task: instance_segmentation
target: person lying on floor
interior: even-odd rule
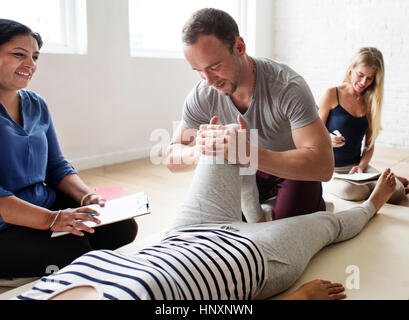
[[[97,250],[85,254],[58,272],[43,278],[30,290],[20,295],[14,299],[168,299],[172,300],[185,299],[193,300],[200,299],[224,300],[229,299],[265,299],[285,291],[300,277],[313,256],[323,248],[331,244],[350,239],[357,235],[389,198],[396,186],[394,175],[389,168],[383,172],[369,199],[359,206],[335,214],[323,211],[279,220],[257,223],[242,222],[241,203],[242,181],[256,181],[243,179],[239,172],[239,164],[209,164],[215,157],[203,155],[197,167],[186,200],[181,206],[172,226],[163,239],[155,245],[146,247],[133,254],[124,254],[107,250]],[[284,299],[342,299],[346,297],[343,284],[322,280],[314,280],[304,285]],[[257,197],[253,202],[258,203]]]

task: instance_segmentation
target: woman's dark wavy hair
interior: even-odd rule
[[[10,41],[13,37],[21,35],[29,35],[33,37],[36,41],[40,50],[41,46],[42,48],[43,43],[42,39],[39,33],[33,31],[26,26],[18,22],[12,20],[4,19],[0,19],[0,46]]]
[[[210,8],[204,8],[195,12],[185,24],[182,30],[182,40],[184,44],[191,45],[195,43],[200,35],[213,35],[226,44],[232,52],[236,39],[240,34],[238,26],[234,19],[227,13],[221,10]]]

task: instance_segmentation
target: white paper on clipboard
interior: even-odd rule
[[[350,181],[361,182],[373,180],[376,180],[380,175],[380,173],[375,173],[363,173],[345,174],[335,173],[333,174],[333,178],[341,179]]]
[[[145,192],[138,193],[115,199],[107,201],[104,207],[101,207],[97,204],[90,205],[85,207],[93,209],[99,212],[101,214],[97,217],[101,221],[100,225],[90,221],[81,221],[86,225],[90,227],[94,228],[116,222],[125,220],[150,213],[148,200],[147,196]],[[53,232],[51,237],[56,237],[68,234],[68,232]]]

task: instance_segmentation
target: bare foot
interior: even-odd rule
[[[329,281],[325,280],[313,280],[303,285],[293,293],[283,298],[282,300],[338,300],[346,298],[346,294],[341,294],[345,289],[342,284],[338,283],[333,283]]]
[[[376,212],[388,201],[390,197],[396,189],[396,185],[395,176],[388,167],[381,175],[372,193],[368,199],[372,202],[376,209]]]
[[[409,183],[409,180],[407,178],[400,176],[396,176],[397,179],[402,183],[404,187],[407,187]]]

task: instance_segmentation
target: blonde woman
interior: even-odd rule
[[[319,103],[319,114],[330,133],[334,152],[335,166],[335,173],[349,173],[378,172],[369,164],[374,152],[374,143],[381,129],[381,114],[384,84],[384,65],[382,53],[374,47],[362,47],[353,57],[343,82],[340,86],[327,89]],[[338,179],[334,179],[324,185],[324,190],[346,200],[360,201],[368,198],[375,184],[374,182],[359,185]],[[409,184],[406,178],[397,176],[397,185],[396,190],[389,200],[390,203],[399,203],[408,191],[405,187]],[[362,150],[363,140],[365,145]]]

